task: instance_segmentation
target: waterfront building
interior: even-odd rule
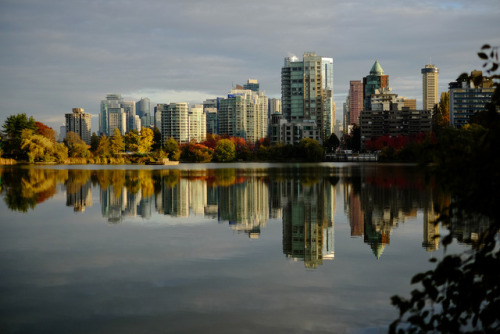
[[[66,123],[65,128],[66,133],[70,132],[74,132],[78,134],[83,141],[88,145],[90,145],[91,131],[91,114],[85,113],[83,108],[73,108],[71,113],[65,114],[65,119]]]
[[[206,138],[206,115],[203,110],[203,105],[199,104],[191,106],[190,110],[188,114],[189,130],[189,138],[190,140],[194,139],[198,142],[204,141]]]
[[[60,126],[59,139],[58,141],[61,142],[63,142],[65,138],[67,133],[66,130],[66,126]]]
[[[159,104],[156,107],[156,113],[160,113],[161,117],[161,126],[162,142],[171,137],[175,139],[180,144],[188,143],[190,139],[189,136],[189,107],[188,103],[185,102],[181,103]]]
[[[140,130],[134,128],[134,123],[136,123],[135,116],[136,115],[135,108],[135,102],[129,101],[124,101],[120,94],[108,94],[105,100],[101,100],[99,119],[99,133],[108,136],[112,136],[115,127],[119,128],[123,135],[131,129]],[[125,118],[125,123],[122,122],[123,114]]]
[[[284,65],[281,72],[281,88],[282,94],[281,100],[283,119],[277,124],[271,124],[271,132],[278,133],[274,138],[291,138],[292,142],[282,142],[288,144],[298,143],[302,138],[310,138],[315,139],[322,143],[324,139],[329,137],[333,130],[333,121],[335,118],[335,112],[333,100],[333,58],[329,58],[318,56],[313,52],[308,52],[303,54],[303,60],[301,61],[295,56],[285,58]],[[291,137],[280,132],[293,129],[295,123],[303,124],[307,124],[312,127],[312,131],[305,133],[298,131],[295,136]],[[282,122],[289,123],[286,125]]]
[[[153,116],[149,113],[145,113],[141,118],[141,126],[143,127],[150,128],[154,128],[155,124],[154,120],[154,116]]]
[[[203,109],[206,116],[206,133],[214,134],[218,134],[218,116],[217,114],[220,98],[216,98],[214,99],[208,99],[203,102]]]
[[[423,110],[433,110],[434,106],[438,103],[438,81],[439,69],[435,65],[431,64],[426,64],[425,68],[421,69],[422,77],[423,102]]]
[[[482,71],[473,71],[469,78],[454,82],[449,83],[449,103],[450,125],[459,128],[467,124],[472,116],[477,112],[485,110],[485,105],[491,102],[494,90],[492,80],[482,76]]]
[[[150,104],[150,99],[146,97],[147,98],[141,98],[141,100],[137,101],[136,104],[136,114],[142,119],[143,116],[147,114],[150,114],[151,109]]]
[[[372,94],[374,94],[376,90],[380,90],[382,89],[389,88],[389,75],[385,75],[383,70],[380,64],[377,59],[372,67],[370,71],[369,75],[363,78],[363,90],[364,94],[363,99],[363,109],[367,111],[370,107],[371,103],[370,99]]]
[[[107,109],[108,127],[109,125],[106,135],[110,136],[114,135],[114,129],[117,128],[123,136],[126,134],[127,119],[126,114],[123,108],[119,107],[110,107]]]
[[[377,90],[371,95],[370,99],[371,103],[367,109],[362,111],[360,117],[361,141],[361,146],[364,147],[364,143],[368,140],[385,135],[393,136],[406,135],[412,135],[424,132],[431,132],[431,110],[413,110],[405,106],[406,97],[400,97],[396,94],[392,93],[390,89],[385,89]]]
[[[218,129],[219,134],[224,135],[244,138],[247,142],[253,143],[258,140],[267,136],[268,122],[268,99],[262,91],[254,92],[256,91],[241,89],[233,89],[227,96],[219,101],[218,118]]]
[[[362,81],[350,81],[350,85],[348,99],[349,123],[348,125],[359,124],[358,120],[360,114],[363,109],[363,85]]]

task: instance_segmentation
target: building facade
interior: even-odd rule
[[[361,112],[363,109],[363,85],[362,81],[350,81],[349,96],[348,95],[349,101],[348,99],[349,106],[348,110],[349,110],[349,125],[355,124],[359,124],[358,120]]]
[[[214,99],[208,99],[203,102],[203,109],[206,116],[206,133],[213,134],[217,134],[219,133],[218,126],[218,117],[217,110],[218,112],[219,100],[222,98],[216,98]]]
[[[383,70],[380,64],[377,59],[373,65],[370,71],[369,75],[363,78],[363,90],[364,94],[363,98],[364,102],[363,103],[363,109],[367,111],[370,107],[371,103],[370,99],[372,94],[374,94],[376,90],[384,89],[389,87],[389,75],[385,75]]]
[[[161,126],[162,142],[171,137],[175,139],[180,144],[188,143],[190,139],[189,136],[189,104],[184,102],[182,103],[158,104],[156,107],[157,112],[161,113]]]
[[[91,133],[91,114],[85,113],[83,108],[73,108],[71,113],[65,114],[65,123],[66,123],[65,127],[66,133],[70,132],[74,132],[78,134],[83,141],[88,145],[90,145]]]
[[[203,109],[203,105],[199,104],[199,105],[192,105],[188,114],[189,130],[189,136],[190,140],[194,139],[198,142],[204,141],[206,138],[206,115]]]
[[[114,128],[119,128],[119,129],[123,135],[132,129],[139,130],[141,129],[136,127],[138,124],[136,116],[136,103],[132,101],[124,101],[120,94],[108,94],[105,100],[101,100],[99,118],[99,133],[108,136],[113,135]],[[122,120],[123,117],[122,112],[125,116],[125,122],[123,125]]]
[[[301,61],[295,56],[285,58],[284,65],[281,72],[281,88],[282,96],[281,100],[282,108],[283,120],[289,123],[310,123],[313,127],[312,136],[308,138],[316,139],[321,143],[333,133],[333,122],[335,118],[335,109],[333,101],[333,58],[329,58],[318,56],[313,52],[308,52],[303,55],[303,60]],[[281,127],[275,123],[270,125],[275,128],[271,132],[281,131]],[[295,139],[291,144],[298,142],[304,137],[294,137]],[[280,134],[276,137],[283,138],[288,136]],[[293,128],[293,125],[288,125],[287,129]]]
[[[219,108],[217,113],[218,117],[218,134],[243,138],[248,142],[253,143],[258,140],[267,136],[268,122],[268,99],[262,91],[257,92],[250,90],[233,89],[226,98],[219,100]]]
[[[494,92],[493,83],[491,79],[483,77],[481,71],[473,71],[470,77],[459,82],[451,82],[449,85],[449,105],[450,125],[459,128],[467,124],[472,116],[477,112],[485,110],[486,104],[490,103]]]
[[[421,133],[430,132],[432,128],[432,119],[430,110],[413,110],[404,106],[407,99],[391,92],[389,88],[377,90],[372,94],[370,99],[371,103],[368,109],[361,112],[360,119],[361,141],[361,146],[364,147],[364,143],[368,140],[385,135],[394,136],[404,135],[406,136]]]
[[[431,64],[426,64],[425,68],[421,69],[422,77],[423,101],[423,110],[433,110],[434,106],[438,103],[438,78],[439,70],[435,65]]]

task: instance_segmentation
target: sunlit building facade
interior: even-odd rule
[[[439,69],[435,65],[431,64],[426,64],[425,68],[421,69],[422,77],[423,102],[423,110],[433,110],[434,106],[438,103],[438,81]]]
[[[70,132],[74,132],[78,134],[83,141],[88,145],[90,145],[91,135],[91,114],[85,113],[83,108],[73,108],[71,113],[65,114],[65,123],[66,123],[65,127],[66,133]]]
[[[284,64],[281,74],[281,86],[282,96],[281,101],[282,107],[283,121],[276,123],[271,123],[271,132],[274,132],[273,138],[277,138],[281,141],[290,138],[293,142],[283,142],[292,144],[298,142],[304,138],[311,138],[317,140],[321,143],[333,133],[333,122],[335,118],[335,108],[333,100],[333,58],[329,58],[318,56],[313,52],[304,53],[302,62],[295,56],[285,58]],[[281,133],[289,131],[294,128],[294,123],[310,123],[313,131],[304,133],[297,131],[293,137],[289,137]]]

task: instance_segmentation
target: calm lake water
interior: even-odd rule
[[[181,333],[204,332],[227,333],[383,333],[399,312],[389,302],[393,294],[409,296],[411,276],[433,267],[428,259],[444,257],[435,233],[447,234],[447,229],[433,224],[435,208],[449,202],[449,196],[437,190],[432,180],[415,166],[395,165],[325,163],[321,164],[182,164],[170,167],[126,166],[0,167],[0,333]],[[478,232],[474,227],[462,226],[455,237],[460,241],[473,239]],[[447,253],[469,248],[466,243],[456,241]]]

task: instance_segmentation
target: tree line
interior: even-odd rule
[[[188,143],[180,144],[173,138],[167,138],[163,143],[160,131],[156,128],[152,129],[143,127],[140,132],[136,130],[129,131],[126,135],[122,135],[119,129],[115,128],[112,136],[98,135],[93,132],[89,146],[84,142],[77,133],[69,131],[61,144],[56,141],[56,134],[54,130],[24,113],[8,116],[4,122],[0,140],[0,156],[28,163],[88,163],[105,164],[144,163],[161,158],[168,158],[174,161],[197,162],[270,161],[297,161],[314,162],[323,161],[325,151],[333,151],[340,145],[340,141],[335,134],[331,135],[324,145],[320,145],[316,140],[305,138],[295,145],[271,144],[268,138],[263,138],[254,143],[249,143],[244,138],[223,136],[208,133],[205,140],[200,142],[193,140]]]

